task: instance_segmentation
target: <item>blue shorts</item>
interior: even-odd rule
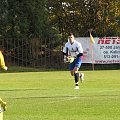
[[[71,63],[70,64],[70,71],[74,69],[74,67],[76,67],[80,68],[82,63],[82,59],[81,58],[77,58]]]

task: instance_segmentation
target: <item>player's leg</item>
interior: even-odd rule
[[[81,66],[82,62],[83,61],[79,58],[78,57],[75,61],[75,66],[73,70],[75,74],[76,77],[77,75],[77,80],[78,82],[80,77],[81,83],[84,79],[84,73],[80,73],[78,72]]]
[[[71,75],[72,76],[74,76],[74,71],[73,70],[75,66],[75,63],[74,62],[70,63],[70,67],[69,65],[70,69],[69,67]]]
[[[75,66],[79,68],[80,68],[82,63],[82,59],[81,58],[77,58],[76,61]],[[78,75],[81,81],[81,84],[83,82],[84,78],[84,73],[79,73],[77,72]],[[78,68],[78,70],[79,70],[79,69]]]
[[[75,62],[72,62],[70,65],[70,72],[73,77],[74,75],[75,85],[75,89],[79,89],[78,83],[79,77],[77,73],[77,72],[79,68],[75,67]]]
[[[84,73],[80,73],[79,76],[80,76],[81,84],[84,80]]]
[[[78,67],[74,67],[73,71],[74,75],[75,85],[75,89],[79,89],[79,84],[78,86],[79,78],[79,73],[78,72],[79,68]]]
[[[75,60],[75,61],[70,64],[70,71],[72,76],[74,76],[75,84],[75,89],[79,89],[79,84],[78,86],[79,78],[81,78],[81,75],[83,75],[83,73],[78,73],[78,71],[81,65],[82,61],[78,59]]]
[[[77,67],[75,67],[75,62],[72,62],[70,65],[70,71],[72,76],[74,76],[75,85],[75,89],[79,89],[78,83],[79,79],[79,76],[77,72],[78,72],[79,68]]]

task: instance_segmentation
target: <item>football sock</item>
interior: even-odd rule
[[[79,73],[74,73],[75,85],[78,86],[79,77]]]
[[[78,81],[76,84],[75,82],[75,86],[78,86]]]
[[[78,73],[79,78],[81,75],[81,73]]]

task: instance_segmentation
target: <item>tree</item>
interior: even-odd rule
[[[109,1],[103,0],[105,1],[101,0],[99,1],[99,5],[98,18],[99,18],[98,25],[99,23],[97,30],[98,28],[98,32],[102,34],[99,36],[116,36],[120,35],[119,32],[120,34],[119,30],[120,31],[119,21],[120,11],[120,6],[119,8],[120,4],[120,1],[118,0],[107,0]]]
[[[98,36],[102,37],[107,36],[112,36],[119,35],[120,31],[119,23],[120,9],[120,1],[118,0],[77,0],[71,0],[67,1],[59,0],[53,0],[55,1],[50,0],[48,8],[49,8],[49,21],[50,25],[54,26],[54,28],[64,35],[66,35],[69,31],[73,31],[74,32],[76,36],[84,36],[84,34],[87,30],[92,28],[93,29],[97,32]]]
[[[7,9],[8,5],[6,0],[1,0],[0,5],[0,36],[1,38],[4,34],[5,35],[6,30],[7,18],[8,14],[8,10]]]
[[[1,6],[5,5],[7,7],[2,7],[0,8],[3,12],[0,14],[4,14],[4,19],[6,20],[2,26],[3,29],[1,30],[5,33],[4,35],[1,31],[1,36],[19,37],[41,37],[45,31],[47,23],[47,16],[46,1],[44,0],[33,0],[35,1],[29,0],[2,0],[1,5]]]

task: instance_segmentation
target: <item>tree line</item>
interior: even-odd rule
[[[30,38],[39,38],[44,39],[49,38],[60,39],[66,37],[68,32],[74,32],[75,35],[83,37],[88,35],[87,34],[88,30],[93,30],[95,34],[95,36],[99,37],[112,36],[120,36],[120,0],[1,0],[0,5],[0,38],[10,37],[13,38],[23,37]]]

